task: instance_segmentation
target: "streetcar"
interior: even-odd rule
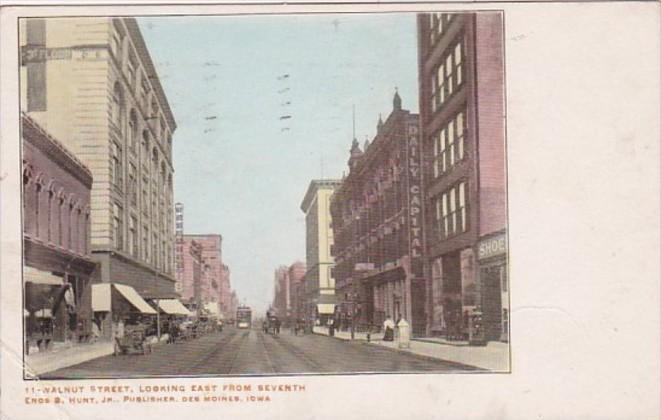
[[[251,308],[247,306],[238,306],[236,314],[236,324],[237,328],[242,329],[249,329],[251,326]]]

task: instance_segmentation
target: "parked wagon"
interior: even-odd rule
[[[136,326],[128,326],[127,325],[124,336],[115,338],[114,353],[115,356],[121,354],[140,354],[144,355],[152,352],[152,347],[147,339],[146,328],[140,324]]]

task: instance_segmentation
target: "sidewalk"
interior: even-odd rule
[[[459,343],[449,342],[442,339],[431,338],[411,339],[409,348],[399,349],[397,341],[390,342],[382,341],[383,334],[372,334],[370,344],[383,346],[398,351],[406,352],[422,356],[468,365],[495,372],[509,372],[509,344],[501,342],[490,342],[485,346],[470,346],[465,343]],[[335,338],[346,340],[350,340],[350,332],[335,332]],[[314,333],[322,335],[328,335],[328,327],[314,327]],[[355,333],[355,341],[366,341],[366,333]]]
[[[94,359],[110,355],[114,353],[114,343],[111,341],[103,341],[90,344],[62,344],[57,346],[51,350],[31,354],[25,356],[25,376],[29,378],[36,377],[45,373],[72,366]],[[149,337],[148,341],[152,346],[161,345],[167,342],[168,334],[163,334],[159,343],[156,337]]]

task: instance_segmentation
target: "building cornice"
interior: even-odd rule
[[[52,136],[27,114],[22,113],[21,120],[22,138],[47,155],[61,167],[66,170],[83,183],[86,187],[91,188],[93,179],[92,173],[90,169],[60,142]]]

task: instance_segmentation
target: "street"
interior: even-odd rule
[[[156,346],[150,355],[138,355],[107,356],[67,368],[41,375],[41,379],[114,378],[126,378],[152,376],[266,375],[308,373],[409,372],[446,372],[472,370],[468,367],[439,360],[434,360],[400,352],[362,342],[351,342],[314,334],[295,336],[285,328],[277,338],[256,329],[246,330],[227,328],[223,332],[209,334],[189,341]]]

